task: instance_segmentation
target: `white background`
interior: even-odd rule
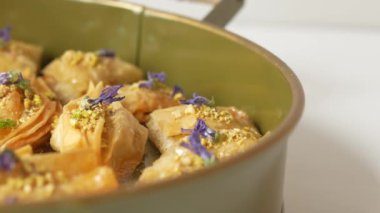
[[[302,120],[290,140],[285,183],[285,204],[287,213],[380,213],[380,0],[246,0],[247,3],[241,13],[226,28],[265,47],[283,59],[295,72],[302,82],[306,95],[306,109]],[[186,2],[179,3],[173,0],[133,0],[138,2],[168,11],[172,11],[200,19],[210,8],[203,5],[192,5]]]

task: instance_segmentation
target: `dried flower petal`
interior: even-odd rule
[[[11,27],[9,26],[7,26],[1,29],[0,30],[0,38],[3,44],[4,44],[8,43],[11,39]]]
[[[4,73],[0,73],[0,84],[6,85],[11,84],[17,83],[22,77],[21,74],[16,74],[15,76],[15,72],[2,72]]]
[[[124,86],[122,85],[114,85],[116,86],[111,86],[107,87],[104,89],[103,90],[98,98],[94,99],[88,99],[88,103],[92,106],[99,104],[103,104],[108,105],[114,102],[122,100],[125,97],[116,97],[118,94],[118,90]]]
[[[17,203],[18,199],[17,197],[13,196],[8,196],[6,197],[5,197],[3,202],[5,203],[3,204],[10,205]]]
[[[197,122],[194,129],[181,129],[182,132],[196,132],[205,138],[208,138],[213,140],[215,139],[217,134],[216,131],[208,127],[204,120],[198,118]]]
[[[150,72],[148,72],[148,80],[154,80],[158,81],[162,83],[165,83],[166,79],[166,74],[163,72],[156,73]]]
[[[29,88],[29,81],[24,79],[21,73],[20,72],[10,71],[11,72],[6,72],[0,73],[0,84],[5,85],[9,85],[13,84],[24,90]]]
[[[176,85],[173,87],[173,91],[172,92],[171,97],[175,97],[175,95],[181,93],[179,94],[184,94],[184,92],[183,88],[178,85]]]
[[[116,55],[114,51],[110,49],[100,49],[97,53],[98,56],[103,57],[114,58]]]
[[[215,158],[214,157],[203,145],[202,145],[199,132],[194,131],[190,134],[189,138],[189,142],[182,142],[181,145],[182,146],[190,150],[201,157],[203,160],[208,162],[209,161]]]
[[[166,74],[163,72],[156,73],[150,72],[148,72],[147,75],[148,80],[139,84],[139,87],[142,88],[147,88],[152,89],[156,87],[158,85],[165,83],[166,79]]]
[[[213,103],[214,102],[202,96],[200,96],[196,93],[193,93],[193,98],[187,100],[183,100],[179,101],[183,104],[190,105],[202,106],[200,105],[208,105]]]
[[[15,167],[17,163],[18,159],[16,155],[15,155],[13,151],[6,149],[0,153],[0,171],[12,171]]]

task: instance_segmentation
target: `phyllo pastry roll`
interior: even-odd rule
[[[52,93],[42,79],[37,78],[30,81],[24,79],[21,73],[13,72],[4,72],[0,74],[0,148],[9,147],[7,148],[15,149],[29,144],[33,146],[36,146],[41,144],[49,133],[52,128],[52,124],[57,115],[60,111],[60,104],[51,99],[53,95]]]
[[[247,114],[233,107],[211,107],[206,105],[210,101],[202,96],[195,95],[191,100],[182,101],[183,105],[157,110],[153,112],[147,125],[150,139],[162,153],[161,157],[153,163],[152,167],[147,167],[143,172],[139,180],[140,183],[154,182],[163,179],[176,177],[210,165],[217,161],[221,161],[245,151],[257,143],[261,135],[251,122]]]
[[[59,99],[64,103],[76,98],[78,98],[85,94],[88,88],[90,82],[98,83],[99,82],[103,82],[107,85],[123,84],[135,82],[142,79],[143,73],[139,68],[119,58],[110,50],[101,50],[97,52],[87,52],[68,50],[60,57],[54,60],[44,68],[43,72],[44,78],[48,84],[57,94]]]
[[[58,119],[55,129],[53,131],[50,143],[53,149],[63,153],[85,149],[91,149],[95,151],[103,164],[108,165],[114,169],[119,178],[127,177],[133,172],[135,168],[141,161],[144,153],[145,145],[148,135],[147,129],[138,122],[128,110],[123,107],[119,101],[124,97],[117,97],[117,93],[122,85],[111,86],[104,88],[102,82],[95,86],[90,86],[89,90],[86,96],[69,102],[63,109],[63,112]]]
[[[60,154],[61,153],[39,154],[31,155],[26,157],[20,156],[10,150],[7,149],[0,152],[0,204],[26,203],[70,196],[80,196],[107,192],[116,189],[118,184],[112,169],[106,166],[100,166],[95,153],[91,150],[83,150],[75,152]]]
[[[142,123],[147,122],[150,113],[157,109],[165,108],[178,105],[180,104],[179,100],[183,99],[183,92],[181,88],[177,85],[172,88],[165,84],[166,76],[164,72],[156,73],[148,72],[147,75],[148,79],[143,81],[138,82],[130,85],[127,85],[120,89],[119,94],[126,97],[120,102]]]
[[[1,29],[0,30],[0,71],[11,70],[17,70],[21,72],[26,79],[31,79],[35,77],[39,68],[42,54],[42,47],[14,40],[11,37],[11,27],[6,27]]]

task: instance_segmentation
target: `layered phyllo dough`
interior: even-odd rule
[[[149,118],[149,114],[155,110],[169,107],[179,105],[180,103],[179,101],[184,98],[182,89],[178,86],[170,87],[165,84],[166,76],[164,72],[158,73],[154,73],[148,72],[147,76],[148,80],[141,81],[133,84],[127,85],[120,89],[119,94],[125,97],[121,102],[125,108],[126,108],[142,123],[146,123]]]
[[[143,73],[140,69],[132,64],[122,60],[115,55],[111,50],[101,50],[97,52],[86,52],[71,50],[64,52],[62,56],[54,60],[44,68],[43,72],[44,78],[48,84],[56,93],[59,99],[64,103],[66,103],[73,99],[79,98],[85,94],[88,88],[90,82],[96,83],[103,82],[107,85],[123,84],[135,82],[143,78]]]
[[[90,149],[94,150],[105,165],[108,165],[114,169],[118,177],[125,177],[130,175],[142,159],[148,135],[147,129],[139,123],[133,115],[118,102],[124,98],[116,95],[121,86],[110,86],[104,88],[102,82],[95,86],[91,86],[87,94],[83,97],[71,101],[63,107],[63,111],[57,122],[50,141],[51,147],[55,150],[62,153],[86,149]]]
[[[79,196],[102,193],[114,190],[118,187],[118,183],[112,169],[106,166],[100,165],[95,153],[91,150],[82,150],[74,152],[61,154],[56,153],[27,155],[18,154],[18,149],[14,152],[10,150],[6,149],[0,152],[0,203],[6,204],[21,203],[26,203],[50,199],[54,199],[71,196]]]
[[[221,161],[245,151],[257,143],[261,135],[257,129],[252,124],[247,114],[233,107],[211,107],[206,105],[206,98],[196,95],[188,102],[183,100],[184,105],[167,108],[154,111],[150,116],[150,120],[147,124],[149,131],[149,138],[156,146],[162,154],[160,158],[154,162],[152,166],[145,169],[140,177],[139,182],[144,183],[155,182],[159,180],[176,177],[205,167],[211,165],[217,161]]]
[[[43,80],[39,78],[36,78],[30,81],[24,79],[21,73],[17,72],[4,72],[0,74],[0,148],[5,148],[16,149],[29,144],[35,146],[37,146],[44,142],[49,134],[52,128],[52,123],[60,111],[60,104],[54,101],[52,93]]]

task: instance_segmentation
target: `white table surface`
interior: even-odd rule
[[[368,29],[347,29],[295,26],[254,26],[232,22],[228,29],[252,40],[270,50],[286,62],[294,71],[302,82],[306,96],[306,106],[304,115],[298,127],[290,139],[286,172],[285,189],[286,213],[380,213],[380,30]]]

